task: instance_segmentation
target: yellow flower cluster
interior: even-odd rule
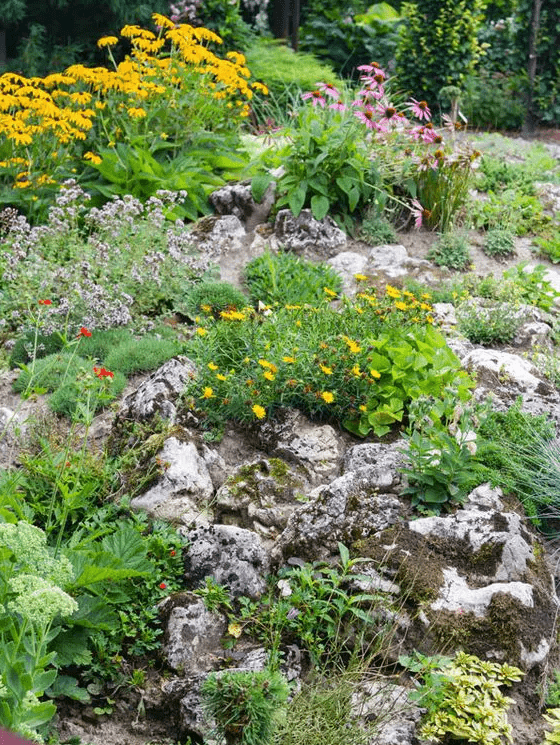
[[[117,66],[110,48],[120,42],[116,35],[99,38],[98,48],[106,48],[114,68],[102,67],[89,68],[80,64],[72,65],[62,73],[29,78],[10,72],[0,75],[0,146],[4,141],[11,145],[12,156],[25,154],[25,170],[19,182],[31,182],[30,167],[38,168],[38,150],[44,161],[42,170],[47,173],[47,162],[52,167],[52,159],[76,158],[71,149],[88,138],[103,137],[103,144],[114,143],[125,135],[121,126],[117,126],[118,112],[133,122],[145,119],[150,108],[154,110],[163,106],[181,109],[182,86],[195,86],[197,94],[213,100],[225,98],[233,112],[240,116],[248,116],[247,102],[253,97],[253,90],[263,90],[262,84],[247,82],[250,76],[243,55],[230,51],[223,60],[206,47],[207,42],[221,43],[219,36],[204,28],[195,28],[187,24],[176,25],[165,16],[154,14],[153,19],[158,31],[157,35],[150,30],[128,25],[121,30],[120,36],[129,40],[131,51]],[[95,124],[102,111],[107,120],[95,133]],[[13,157],[2,162],[0,169],[13,169]],[[85,157],[95,164],[99,157],[90,152]],[[28,154],[29,146],[36,146],[33,155]]]

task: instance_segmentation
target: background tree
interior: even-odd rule
[[[396,71],[400,88],[417,97],[427,100],[432,107],[436,106],[439,91],[444,87],[451,86],[461,87],[467,75],[473,71],[483,51],[477,37],[477,33],[484,21],[484,11],[488,0],[423,0],[403,4],[402,10],[405,20],[398,45],[396,59]]]

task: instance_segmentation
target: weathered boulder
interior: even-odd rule
[[[218,216],[214,215],[208,215],[199,219],[192,228],[190,234],[197,249],[207,255],[216,258],[225,252],[238,252],[243,248],[246,242],[246,231],[240,219],[235,215]]]
[[[167,665],[173,670],[179,670],[187,675],[194,675],[207,672],[218,667],[223,655],[222,639],[227,630],[227,620],[221,614],[207,610],[202,599],[191,593],[180,593],[167,598],[159,604],[160,615],[164,618],[165,635],[162,651]]]
[[[356,291],[357,285],[355,278],[355,274],[364,274],[368,263],[367,257],[357,252],[345,251],[335,255],[334,257],[328,260],[328,264],[342,277],[343,283],[342,292],[347,295],[353,294]]]
[[[320,220],[315,220],[310,209],[303,209],[297,218],[287,209],[278,211],[274,226],[274,233],[278,243],[286,249],[298,254],[303,254],[309,250],[315,251],[321,255],[332,256],[337,250],[346,245],[347,239],[346,234],[339,228],[334,220],[328,216]]]
[[[209,503],[214,491],[214,487],[204,459],[200,456],[194,443],[181,441],[175,437],[170,437],[165,442],[162,450],[158,457],[165,470],[159,481],[145,493],[132,499],[130,505],[133,510],[144,510],[155,517],[185,524],[208,521]]]
[[[296,556],[308,561],[327,558],[337,552],[337,542],[348,544],[375,534],[392,525],[406,514],[406,504],[396,496],[402,480],[397,468],[403,457],[396,445],[369,444],[354,446],[346,462],[356,470],[345,470],[344,474],[328,484],[317,487],[307,495],[309,502],[297,508],[292,514],[285,529],[276,543],[272,552],[273,561],[280,561],[291,556]],[[371,459],[371,463],[358,467],[357,463],[366,463]]]
[[[151,418],[156,414],[165,419],[174,422],[177,416],[176,401],[189,381],[195,374],[195,366],[187,357],[172,358],[142,382],[137,389],[123,399],[117,415],[115,425],[117,429],[126,421],[143,421]]]
[[[418,259],[409,255],[407,250],[403,245],[397,244],[385,244],[371,248],[369,255],[369,264],[372,270],[382,272],[388,279],[394,279],[408,275],[417,275],[422,271],[428,271],[432,266],[429,261],[422,259]]]
[[[274,184],[270,185],[260,203],[256,202],[253,197],[250,183],[237,182],[226,185],[210,194],[209,199],[217,215],[233,215],[243,222],[246,230],[252,230],[256,225],[267,221],[274,201]]]
[[[205,577],[210,576],[219,584],[226,586],[232,596],[246,595],[252,597],[259,597],[266,588],[266,577],[271,569],[268,555],[258,535],[252,531],[228,525],[213,525],[208,527],[201,526],[189,531],[180,529],[190,545],[185,553],[185,584],[190,589],[195,589],[203,585]]]
[[[318,425],[311,422],[304,414],[294,409],[285,409],[278,412],[274,419],[263,423],[260,428],[258,435],[260,446],[272,456],[281,458],[296,465],[312,486],[327,482],[339,474],[344,449],[343,440],[330,425]]]
[[[534,414],[548,413],[560,422],[560,395],[551,383],[543,377],[530,361],[520,356],[508,352],[482,348],[474,348],[461,355],[459,350],[461,365],[476,375],[477,385],[477,396],[481,398],[491,395],[494,408],[504,410],[510,407],[518,397],[522,396],[522,410]]]
[[[285,527],[289,517],[299,503],[297,500],[302,498],[306,483],[304,479],[296,474],[285,462],[277,458],[263,459],[240,466],[229,477],[216,494],[214,502],[214,510],[217,522],[235,525],[253,530],[264,539],[275,540]]]
[[[381,568],[391,578],[395,577],[403,589],[407,604],[415,608],[405,644],[430,654],[445,645],[449,652],[459,647],[478,656],[519,665],[524,670],[536,669],[540,675],[549,653],[558,603],[551,571],[543,555],[542,547],[535,534],[528,529],[518,513],[505,507],[499,490],[484,484],[472,492],[464,506],[453,514],[421,518],[394,526],[365,541],[359,541],[353,547],[357,553],[377,559]]]

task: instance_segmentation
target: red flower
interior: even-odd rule
[[[79,332],[77,336],[79,338],[83,336],[84,337],[91,337],[92,335],[90,331],[85,327],[81,327]]]
[[[176,551],[174,550],[170,550],[170,556],[174,556],[176,555]]]
[[[105,377],[113,378],[114,377],[114,373],[105,369],[104,367],[99,368],[94,366],[93,370],[97,377],[101,379]]]
[[[47,305],[52,305],[52,301],[49,299],[40,299],[38,302],[39,305],[44,305],[49,306]]]
[[[165,582],[163,582],[159,584],[159,588],[163,590],[164,588],[165,590],[167,586]]]

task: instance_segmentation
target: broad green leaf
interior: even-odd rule
[[[314,218],[318,220],[322,220],[328,212],[330,204],[329,200],[327,197],[320,195],[314,195],[311,199],[311,208]]]
[[[261,202],[270,184],[273,180],[273,176],[269,173],[265,174],[261,174],[254,176],[251,182],[251,193],[253,198],[257,203]]]

